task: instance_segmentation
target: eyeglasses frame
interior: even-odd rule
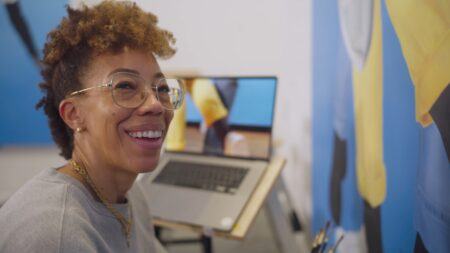
[[[85,88],[71,93],[67,96],[67,98],[76,96],[84,93],[90,90],[100,88],[110,88],[111,96],[112,97],[115,104],[123,108],[130,109],[134,109],[140,106],[145,102],[148,97],[148,94],[147,96],[140,104],[135,107],[131,107],[131,108],[123,106],[117,103],[113,95],[112,84],[113,80],[112,76],[119,74],[123,74],[132,75],[139,78],[144,80],[146,84],[148,81],[146,80],[142,77],[133,73],[125,72],[117,72],[110,76],[111,80],[107,83],[92,87]],[[181,99],[179,107],[174,109],[167,108],[163,106],[166,110],[176,110],[180,108],[182,103],[183,103],[185,96],[185,92],[183,88],[183,85],[181,85],[182,99]],[[174,78],[167,78],[163,77],[156,80],[156,82],[159,82],[164,79],[175,79],[181,84],[183,83],[178,79]],[[151,88],[156,87],[158,86],[152,84],[150,88],[155,94],[158,101],[159,102],[161,103],[159,99],[158,93],[153,91]]]

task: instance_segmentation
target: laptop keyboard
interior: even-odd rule
[[[155,183],[166,184],[212,191],[231,194],[234,194],[237,190],[248,172],[248,168],[211,165],[202,164],[170,161],[154,180]]]

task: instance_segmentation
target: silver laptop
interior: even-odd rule
[[[153,216],[167,220],[198,225],[224,231],[231,230],[262,176],[267,166],[271,154],[272,128],[277,82],[276,77],[190,77],[185,79],[189,90],[185,100],[186,112],[184,117],[186,128],[184,132],[184,145],[177,145],[177,149],[168,146],[157,168],[143,184],[148,195]],[[211,112],[204,108],[204,100],[219,100],[219,107],[226,108],[226,116],[206,126],[204,115]],[[209,90],[205,98],[203,93],[198,90]],[[218,101],[210,102],[216,106]]]

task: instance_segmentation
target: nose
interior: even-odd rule
[[[148,114],[159,115],[157,114],[162,114],[164,110],[164,108],[161,102],[157,99],[157,95],[156,94],[151,88],[147,88],[146,93],[147,91],[147,96],[141,106],[138,107],[137,110],[140,115]]]

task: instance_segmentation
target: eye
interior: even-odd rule
[[[114,89],[129,90],[134,90],[136,89],[136,85],[134,83],[127,81],[122,81],[118,83],[114,86],[116,88]]]
[[[166,85],[164,85],[156,87],[156,89],[158,93],[168,93],[170,92],[170,88]]]

